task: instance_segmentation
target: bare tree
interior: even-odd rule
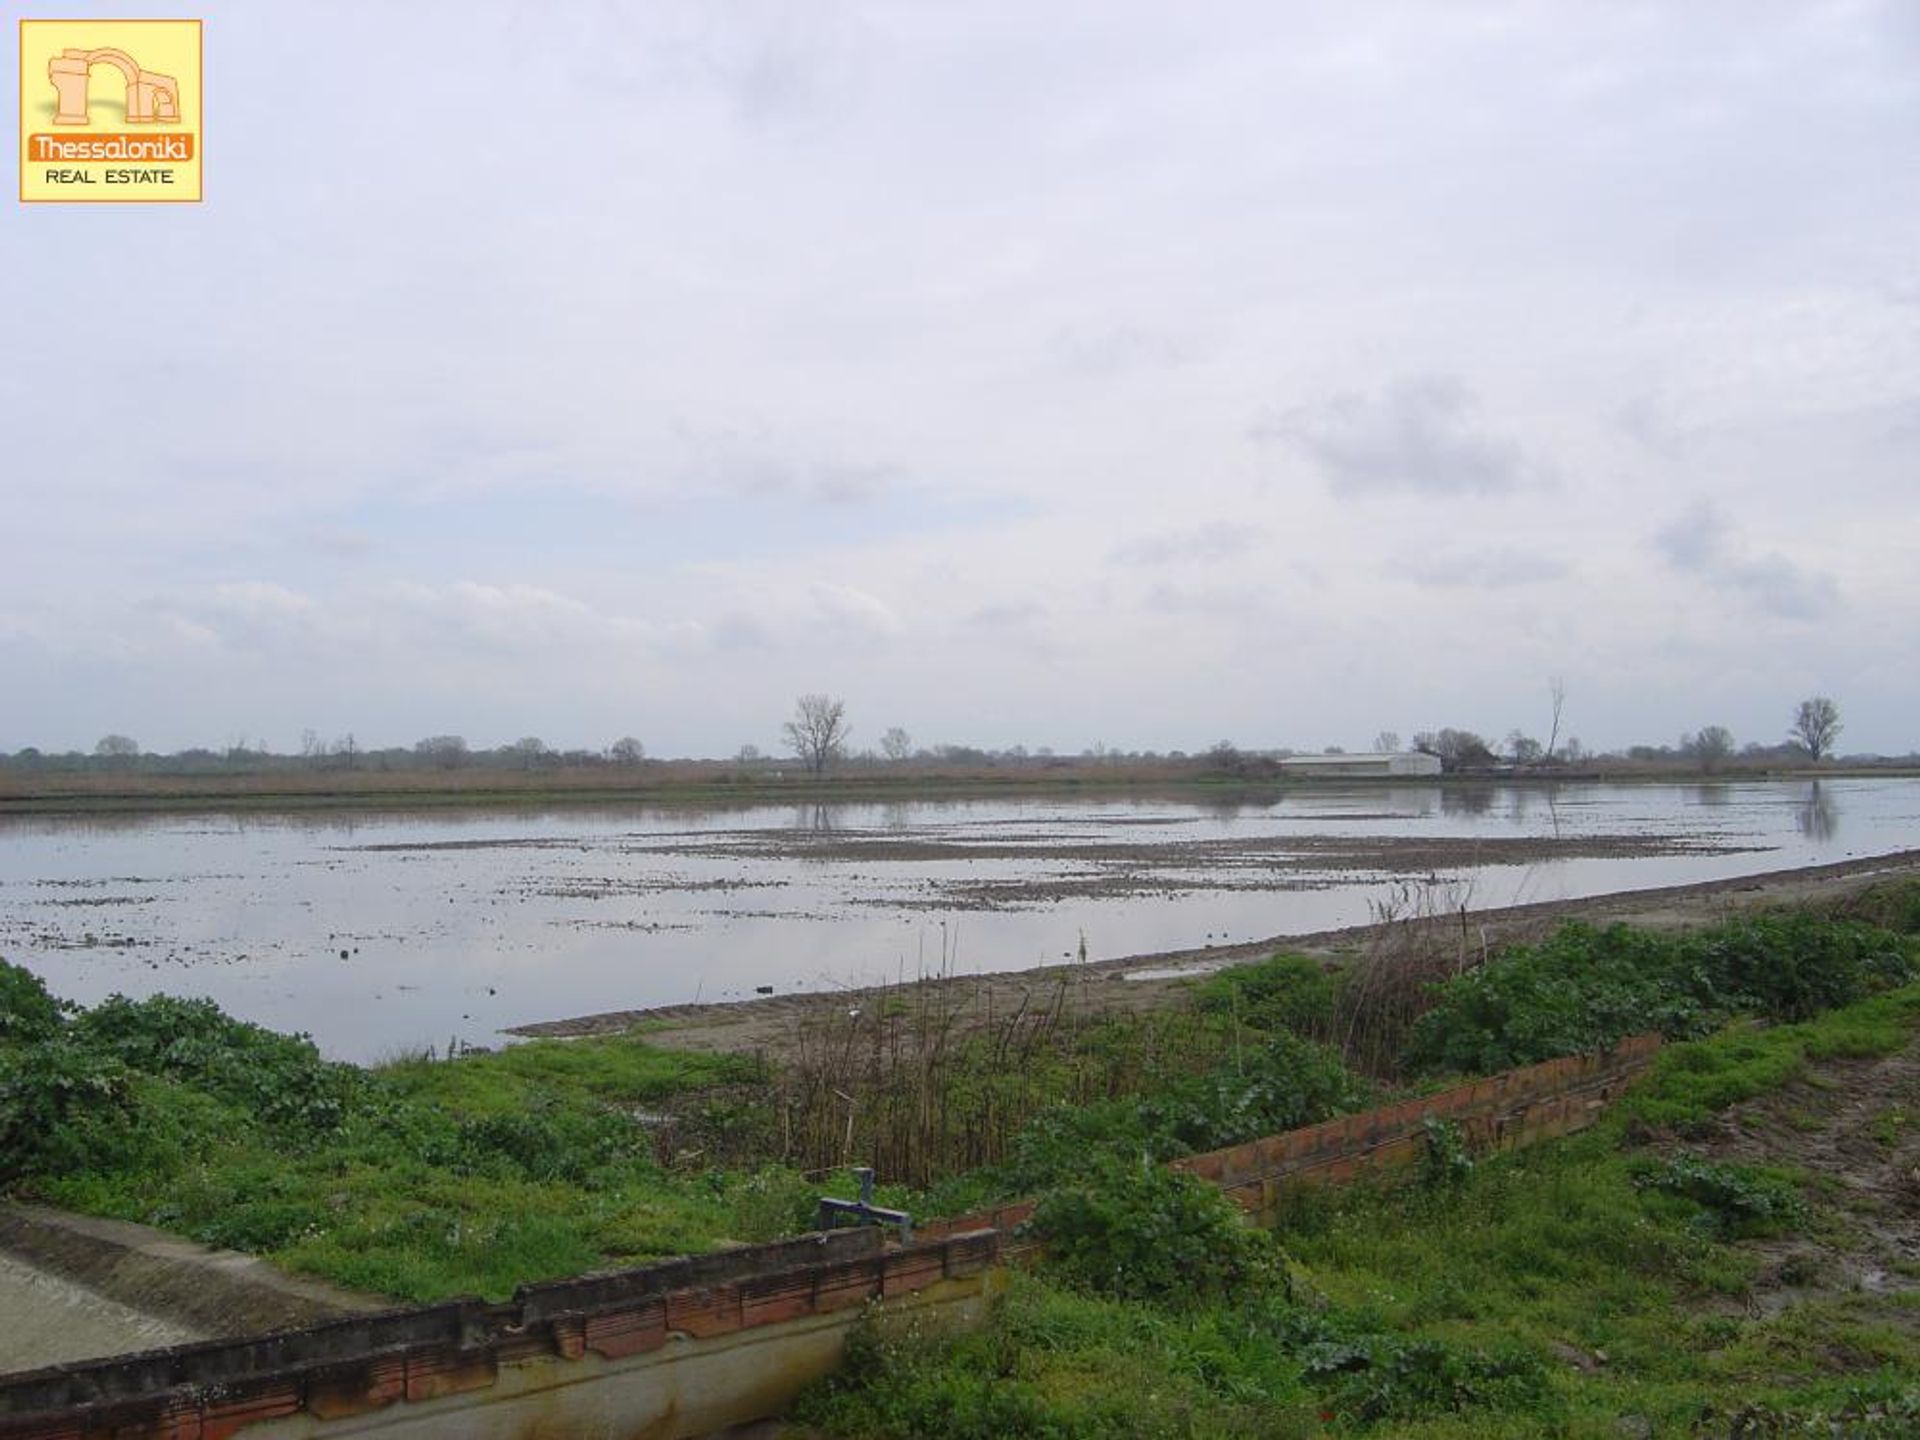
[[[1373,743],[1374,753],[1395,753],[1401,749],[1401,737],[1398,732],[1390,730],[1383,730],[1376,735]]]
[[[812,774],[818,776],[843,753],[850,731],[845,719],[844,701],[821,693],[808,693],[797,698],[794,717],[784,724],[783,732],[789,746]]]
[[[888,760],[895,762],[903,761],[911,756],[913,747],[910,735],[902,727],[894,726],[887,729],[882,736],[880,742],[881,749]]]
[[[631,766],[639,764],[645,757],[644,745],[636,738],[631,736],[625,736],[613,742],[608,751],[609,757],[618,764]]]
[[[1843,729],[1837,704],[1826,696],[1814,696],[1800,702],[1789,730],[1789,738],[1807,751],[1811,759],[1816,763],[1830,754],[1835,741]]]
[[[1564,679],[1558,675],[1550,677],[1548,684],[1551,704],[1551,724],[1549,737],[1544,753],[1546,759],[1550,760],[1555,756],[1566,696]]]

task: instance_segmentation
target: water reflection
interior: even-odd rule
[[[1495,787],[1478,784],[1441,788],[1440,795],[1442,813],[1448,815],[1483,816],[1492,809],[1496,795]]]
[[[1796,811],[1796,825],[1801,834],[1811,840],[1824,843],[1833,840],[1839,828],[1840,812],[1836,797],[1817,780],[1813,780]]]
[[[790,828],[796,831],[815,834],[835,834],[840,828],[839,806],[824,802],[796,804]]]
[[[1239,818],[1249,805],[1249,797],[1243,792],[1231,792],[1224,794],[1209,795],[1199,803],[1198,807],[1216,821],[1231,821]]]
[[[1414,818],[1424,818],[1432,815],[1437,807],[1442,804],[1442,792],[1439,786],[1397,786],[1386,790],[1387,809],[1398,815]]]
[[[738,801],[720,805],[596,805],[0,818],[0,955],[30,965],[61,993],[90,1004],[113,992],[207,994],[250,1020],[317,1033],[331,1053],[363,1058],[448,1038],[489,1044],[497,1027],[530,1020],[751,994],[759,985],[814,989],[941,968],[1008,969],[1075,955],[1083,931],[1095,957],[1179,949],[1226,935],[1245,940],[1365,922],[1390,887],[1434,866],[1477,907],[1713,879],[1831,861],[1843,811],[1850,851],[1878,855],[1920,844],[1920,779],[1624,784],[1415,783],[1244,791],[1029,798]]]

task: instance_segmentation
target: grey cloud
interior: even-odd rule
[[[1678,569],[1697,572],[1705,570],[1724,559],[1729,542],[1730,528],[1722,515],[1709,503],[1702,501],[1661,529],[1654,538],[1654,544],[1671,565]]]
[[[308,537],[308,545],[315,551],[340,559],[358,559],[371,553],[376,545],[374,538],[362,530],[347,528],[323,528],[312,531]]]
[[[253,580],[217,584],[199,591],[158,600],[150,607],[170,636],[193,644],[249,651],[324,643],[335,638],[336,621],[309,597],[274,582]]]
[[[1442,495],[1493,494],[1514,490],[1522,481],[1526,467],[1521,449],[1511,441],[1483,430],[1478,423],[1478,402],[1472,390],[1455,376],[1435,375],[1397,380],[1376,396],[1344,396],[1316,409],[1299,409],[1259,422],[1252,430],[1254,440],[1289,444],[1315,463],[1336,493],[1351,495],[1402,493]]]
[[[964,629],[985,639],[996,651],[1021,654],[1032,658],[1053,658],[1059,651],[1050,631],[1050,610],[1042,603],[1030,599],[990,603],[967,614],[961,622]]]
[[[685,477],[694,487],[746,498],[783,497],[830,505],[866,504],[881,498],[900,481],[903,471],[891,463],[815,458],[791,452],[796,448],[760,426],[706,429],[679,423],[674,432],[686,455]]]
[[[757,651],[771,649],[774,641],[765,626],[751,616],[738,612],[728,612],[713,625],[712,633],[714,648],[725,651]]]
[[[740,122],[758,128],[804,121],[826,112],[858,82],[875,33],[855,22],[849,8],[810,0],[768,0],[764,3],[690,6],[691,24],[678,24],[670,12],[635,20],[617,13],[607,22],[637,54],[633,75],[609,78],[604,69],[578,68],[574,73],[579,84],[623,88],[645,95],[655,82],[719,95]],[[606,42],[604,29],[592,26],[593,38]]]
[[[1920,397],[1893,407],[1892,417],[1886,428],[1885,438],[1899,445],[1920,441]]]
[[[1920,273],[1909,273],[1894,278],[1886,282],[1883,287],[1884,296],[1893,304],[1904,306],[1920,306]]]
[[[1102,376],[1143,369],[1168,369],[1187,363],[1192,357],[1191,347],[1169,334],[1129,323],[1091,330],[1069,327],[1056,334],[1050,347],[1066,368],[1085,374]]]
[[[388,585],[384,599],[394,628],[412,645],[471,645],[482,650],[508,653],[571,650],[611,645],[655,647],[689,633],[685,626],[663,626],[644,619],[605,613],[574,597],[524,582],[496,585],[465,581],[440,586],[408,581]]]
[[[1789,619],[1813,619],[1832,611],[1840,601],[1839,586],[1830,574],[1805,568],[1776,550],[1750,556],[1741,546],[1732,525],[1717,508],[1703,500],[1654,535],[1653,546],[1675,570],[1694,575],[1717,588],[1739,595],[1767,613]]]
[[[1245,618],[1265,612],[1268,607],[1264,596],[1252,588],[1240,586],[1188,586],[1161,584],[1153,587],[1145,596],[1144,605],[1150,611],[1169,616],[1200,616],[1216,618]]]
[[[1215,521],[1197,527],[1142,536],[1122,543],[1109,552],[1114,563],[1141,565],[1161,565],[1183,561],[1214,561],[1233,557],[1253,549],[1268,537],[1265,528],[1226,521]]]
[[[1046,617],[1045,607],[1031,601],[996,603],[981,607],[970,613],[964,621],[969,627],[992,631],[1023,630],[1030,628]]]
[[[1411,554],[1402,557],[1389,572],[1424,586],[1442,588],[1502,589],[1549,582],[1566,576],[1570,567],[1559,558],[1511,547],[1499,547],[1478,550]]]
[[[1840,599],[1837,584],[1830,575],[1804,569],[1776,551],[1752,559],[1735,561],[1721,572],[1722,581],[1747,595],[1765,611],[1785,618],[1814,619],[1833,610]]]
[[[1646,394],[1634,397],[1617,409],[1612,418],[1617,428],[1648,451],[1666,458],[1676,458],[1686,450],[1690,438],[1684,427],[1679,424],[1667,402],[1657,395]]]

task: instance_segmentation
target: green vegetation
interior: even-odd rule
[[[757,1067],[739,1059],[669,1053],[625,1039],[533,1044],[449,1063],[405,1061],[369,1071],[323,1061],[309,1042],[232,1020],[206,1001],[113,999],[85,1012],[58,1006],[28,972],[0,963],[0,1179],[13,1191],[79,1210],[149,1223],[214,1244],[245,1249],[347,1284],[420,1301],[466,1292],[502,1297],[517,1284],[628,1260],[705,1250],[722,1241],[763,1239],[806,1228],[818,1186],[778,1166],[728,1173],[662,1167],[657,1136],[636,1112],[683,1095],[759,1079]]]
[[[1185,1254],[1113,1264],[1132,1245],[1162,1234],[1184,1193],[1107,1184],[1039,1216],[1054,1250],[1040,1274],[1015,1277],[982,1330],[941,1340],[868,1330],[843,1373],[807,1397],[800,1417],[844,1437],[1290,1436],[1342,1431],[1411,1436],[1618,1436],[1621,1417],[1643,1417],[1653,1434],[1906,1436],[1920,1420],[1920,1343],[1910,1319],[1918,1295],[1831,1294],[1767,1315],[1746,1304],[1759,1264],[1735,1239],[1814,1228],[1825,1204],[1786,1174],[1646,1149],[1647,1115],[1702,1115],[1701,1074],[1742,1077],[1719,1090],[1723,1103],[1764,1090],[1818,1057],[1890,1054],[1920,1030],[1920,984],[1773,1032],[1775,1063],[1762,1071],[1749,1063],[1750,1032],[1739,1028],[1666,1050],[1632,1101],[1585,1135],[1429,1177],[1403,1190],[1303,1199],[1261,1263],[1251,1263],[1203,1211],[1190,1230],[1219,1244],[1210,1263]]]
[[[1494,957],[1478,986],[1442,986],[1438,1003],[1470,1028],[1472,1049],[1450,1053],[1436,1036],[1427,1064],[1544,1057],[1655,1026],[1702,1037],[1667,1047],[1643,1082],[1595,1128],[1571,1139],[1476,1162],[1447,1126],[1429,1129],[1429,1162],[1415,1183],[1395,1191],[1303,1192],[1277,1235],[1252,1238],[1231,1222],[1222,1198],[1154,1174],[1138,1160],[1178,1145],[1178,1137],[1102,1105],[1041,1117],[1014,1148],[1060,1159],[1033,1222],[1049,1246],[1039,1273],[1014,1277],[981,1330],[944,1339],[867,1329],[842,1373],[807,1396],[799,1417],[841,1437],[1290,1436],[1342,1431],[1414,1436],[1912,1434],[1920,1423],[1919,1290],[1879,1295],[1836,1288],[1770,1313],[1752,1302],[1762,1259],[1743,1239],[1845,1232],[1816,1176],[1707,1158],[1672,1141],[1705,1130],[1727,1106],[1774,1091],[1822,1061],[1883,1057],[1911,1044],[1920,1024],[1911,896],[1892,896],[1859,913],[1903,923],[1905,938],[1849,918],[1773,917],[1679,938],[1571,927],[1547,942]],[[1225,973],[1200,988],[1201,1009],[1318,1029],[1328,1012],[1311,967],[1284,959]],[[1591,965],[1587,973],[1552,975],[1548,961]],[[1874,1127],[1897,1140],[1899,1119]]]
[[[1193,1005],[1148,1015],[1078,1019],[1065,997],[982,1026],[920,987],[809,1035],[777,1071],[742,1059],[661,1051],[630,1037],[530,1044],[442,1063],[414,1058],[367,1070],[324,1062],[309,1042],[231,1020],[205,1001],[113,999],[87,1011],[60,1004],[27,972],[0,964],[0,1184],[17,1193],[267,1254],[290,1267],[405,1298],[507,1294],[516,1283],[801,1229],[825,1180],[798,1165],[910,1154],[934,1188],[882,1195],[919,1213],[953,1213],[991,1199],[1033,1195],[1049,1259],[1040,1273],[1015,1277],[983,1330],[942,1341],[870,1328],[843,1375],[808,1398],[805,1415],[837,1435],[1291,1435],[1333,1428],[1394,1435],[1613,1435],[1621,1415],[1683,1430],[1711,1409],[1711,1433],[1898,1433],[1916,1417],[1915,1295],[1831,1291],[1768,1314],[1754,1304],[1755,1243],[1841,1233],[1819,1178],[1709,1153],[1725,1107],[1778,1089],[1822,1063],[1897,1052],[1920,1028],[1913,887],[1864,897],[1838,916],[1776,915],[1679,937],[1573,926],[1433,985],[1426,963],[1395,979],[1390,956],[1360,978],[1282,955],[1196,985]],[[1391,999],[1420,1069],[1437,1076],[1546,1058],[1656,1026],[1680,1038],[1602,1124],[1577,1138],[1494,1159],[1473,1156],[1453,1126],[1429,1126],[1427,1164],[1406,1189],[1301,1197],[1278,1235],[1248,1231],[1224,1197],[1163,1161],[1307,1123],[1382,1099],[1382,1081],[1354,1073],[1333,1040],[1375,1055],[1387,1030],[1352,1025],[1359,985]],[[1893,1105],[1873,1115],[1873,1143],[1898,1146],[1911,1122]],[[859,1097],[852,1150],[832,1086]]]
[[[1695,934],[1662,935],[1617,924],[1602,930],[1570,923],[1539,945],[1517,947],[1438,986],[1437,1001],[1413,1028],[1411,1060],[1417,1070],[1486,1073],[1611,1044],[1630,1034],[1656,1029],[1673,1038],[1702,1035],[1736,1013],[1792,1021],[1853,1001],[1913,974],[1913,962],[1896,935],[1872,925],[1802,912],[1738,920]]]
[[[1070,993],[1082,980],[1063,975],[1038,1002],[996,1015],[984,1012],[963,987],[908,985],[860,1011],[820,1014],[803,1031],[774,1078],[761,1143],[783,1144],[789,1161],[811,1169],[864,1157],[882,1173],[923,1188],[969,1172],[992,1169],[1015,1194],[1026,1194],[1052,1173],[1043,1150],[1058,1130],[1056,1149],[1112,1140],[1126,1151],[1163,1159],[1302,1124],[1365,1100],[1368,1092],[1332,1054],[1300,1038],[1254,1007],[1208,1004],[1137,1014],[1098,1014],[1097,1003]]]

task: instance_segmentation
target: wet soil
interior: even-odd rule
[[[1880,857],[1703,883],[1487,910],[1458,910],[1448,903],[1448,892],[1409,887],[1404,908],[1383,924],[1268,938],[1253,942],[1133,956],[1114,960],[918,981],[909,986],[937,986],[958,992],[956,1010],[966,1014],[1001,1017],[1044,1002],[1077,1013],[1149,1010],[1176,1003],[1197,978],[1226,965],[1262,958],[1281,949],[1337,960],[1424,926],[1434,942],[1480,950],[1541,935],[1566,919],[1667,928],[1712,924],[1744,910],[1774,905],[1837,900],[1884,880],[1920,875],[1920,849]],[[513,1027],[508,1033],[524,1036],[573,1037],[646,1028],[650,1043],[691,1050],[756,1052],[776,1057],[797,1043],[812,1018],[882,1003],[888,991],[878,988],[766,997],[749,1001],[619,1011]]]
[[[1782,1089],[1720,1115],[1710,1136],[1690,1138],[1683,1147],[1719,1162],[1788,1167],[1806,1174],[1817,1220],[1794,1234],[1741,1244],[1760,1264],[1749,1292],[1732,1304],[1748,1315],[1772,1315],[1809,1301],[1859,1296],[1881,1322],[1920,1331],[1920,1311],[1893,1298],[1920,1287],[1920,1035],[1901,1052],[1879,1060],[1823,1062]]]

